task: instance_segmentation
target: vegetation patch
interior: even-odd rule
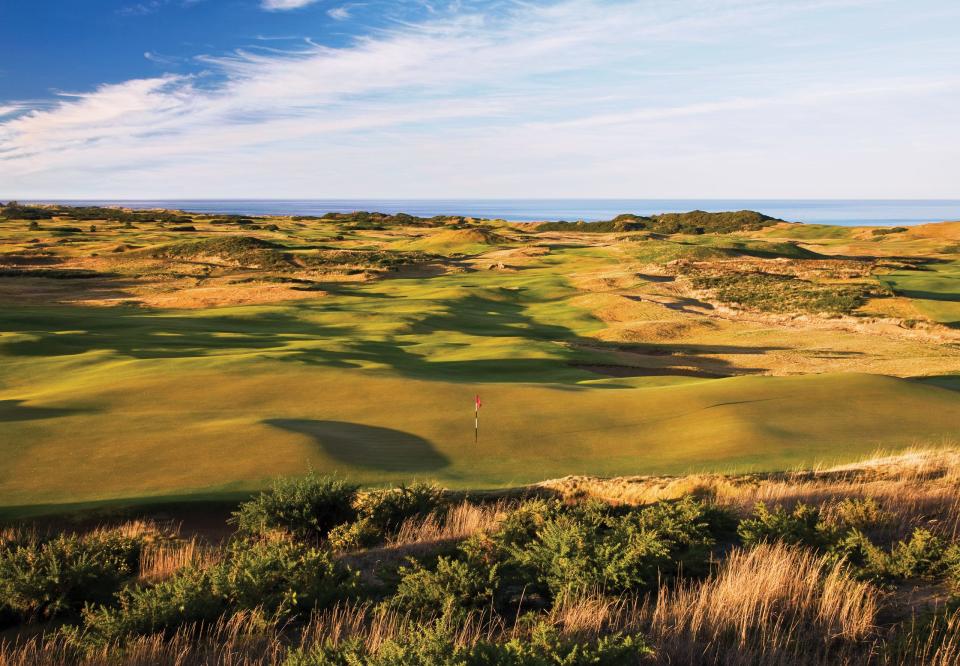
[[[735,477],[672,478],[683,490],[676,497],[645,502],[600,500],[584,492],[552,497],[518,493],[467,497],[424,484],[362,491],[343,479],[316,475],[276,481],[270,489],[237,506],[232,523],[239,529],[222,545],[198,547],[197,540],[144,522],[60,533],[28,526],[0,530],[0,616],[13,642],[0,644],[2,663],[117,664],[168,663],[238,663],[291,666],[426,664],[440,666],[723,663],[831,665],[953,663],[960,652],[960,544],[955,540],[956,456],[928,453],[847,469]],[[944,590],[939,606],[903,601],[896,591],[906,584]],[[433,527],[469,512],[483,513],[489,518],[459,525],[455,536],[439,540]],[[740,508],[748,498],[773,492],[786,500]],[[370,536],[367,542],[354,541],[347,555],[338,545],[347,534]],[[668,489],[667,479],[646,479],[651,488]],[[164,563],[147,553],[167,552]]]
[[[819,283],[780,273],[756,272],[730,272],[717,273],[697,272],[687,275],[694,289],[709,291],[718,301],[741,307],[776,313],[851,314],[869,298],[889,295],[889,291],[884,289],[878,284],[841,284]]]

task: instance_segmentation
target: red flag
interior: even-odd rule
[[[475,400],[475,406],[476,410],[479,410],[482,406],[481,400],[479,395],[476,395]]]

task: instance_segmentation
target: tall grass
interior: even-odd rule
[[[793,472],[734,475],[705,474],[680,477],[623,477],[607,479],[590,477],[569,477],[544,483],[540,486],[574,497],[591,497],[614,503],[638,505],[673,499],[693,494],[745,516],[758,502],[789,507],[801,502],[814,505],[825,505],[847,498],[870,498],[895,517],[891,536],[904,539],[915,527],[922,526],[945,538],[952,539],[960,537],[960,452],[956,449],[914,449],[895,455],[878,454],[862,462],[838,467]]]
[[[654,604],[643,607],[643,623],[664,658],[669,657],[671,663],[781,664],[820,664],[837,663],[862,649],[862,641],[873,632],[879,605],[879,593],[869,584],[852,580],[840,566],[807,550],[773,544],[732,552],[716,575],[702,582],[682,584],[674,589],[662,589]]]
[[[393,547],[409,546],[414,544],[464,539],[478,532],[493,528],[507,509],[507,503],[502,501],[486,505],[476,505],[465,501],[449,507],[444,513],[432,513],[422,519],[416,517],[405,520],[394,535],[388,539],[388,546]]]

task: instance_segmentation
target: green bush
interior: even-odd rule
[[[507,546],[512,565],[531,572],[533,580],[545,586],[553,598],[593,590],[617,593],[650,587],[661,574],[668,575],[679,566],[689,573],[704,569],[710,548],[715,541],[713,534],[719,515],[708,512],[702,503],[688,497],[678,502],[662,502],[643,509],[621,513],[602,503],[594,502],[570,509],[543,522],[529,540],[517,540]]]
[[[76,639],[85,643],[101,645],[110,643],[132,634],[144,634],[174,630],[184,625],[214,621],[227,610],[227,600],[215,590],[211,571],[194,568],[187,568],[179,571],[175,576],[150,587],[133,587],[122,590],[117,596],[117,606],[88,606],[83,610],[84,630],[68,632]]]
[[[433,569],[428,569],[415,562],[409,567],[401,567],[400,573],[402,577],[396,593],[391,599],[391,606],[418,614],[434,614],[439,611],[452,612],[489,608],[500,585],[499,565],[487,566],[482,562],[459,560],[441,556]]]
[[[820,521],[821,514],[819,509],[799,502],[791,512],[778,505],[771,512],[764,503],[760,502],[755,506],[753,517],[740,521],[737,531],[744,544],[752,545],[764,542],[780,541],[786,543],[820,547],[828,544],[831,540]]]
[[[838,531],[855,530],[883,530],[889,528],[893,521],[893,514],[883,510],[873,498],[845,498],[831,505],[829,510],[823,518],[824,525]]]
[[[505,517],[495,533],[475,535],[459,546],[456,558],[441,557],[432,569],[419,565],[402,571],[403,576],[396,595],[396,603],[405,608],[435,612],[451,606],[467,609],[491,607],[506,611],[519,605],[542,606],[567,595],[598,590],[613,594],[644,589],[681,569],[693,575],[704,572],[721,518],[690,497],[678,502],[662,503],[642,509],[618,509],[597,501],[574,506],[540,500],[526,503]]]
[[[657,569],[668,561],[669,548],[655,533],[636,529],[620,521],[602,531],[572,516],[560,516],[547,522],[531,542],[510,547],[511,557],[518,566],[531,572],[531,578],[544,586],[555,599],[566,594],[598,589],[621,591],[644,586],[656,578]]]
[[[280,617],[307,614],[311,610],[354,592],[356,579],[353,573],[336,565],[328,551],[280,540],[262,541],[231,543],[222,562],[205,569],[187,566],[169,579],[152,586],[137,586],[120,590],[114,606],[89,606],[84,610],[85,640],[98,644],[110,643],[132,634],[171,632],[183,626],[201,622],[213,622],[227,612],[258,609],[271,616]]]
[[[952,546],[926,529],[918,528],[912,532],[909,539],[900,541],[893,545],[888,554],[875,556],[869,564],[870,572],[879,577],[905,579],[919,577],[934,577],[947,574],[956,555],[956,546]]]
[[[312,474],[294,479],[280,479],[274,482],[271,488],[241,505],[231,518],[231,522],[237,525],[238,532],[245,535],[263,535],[273,531],[285,531],[299,539],[316,541],[326,536],[333,526],[353,520],[357,516],[353,505],[358,487],[335,477]]]
[[[590,640],[577,640],[559,635],[553,627],[544,624],[536,625],[529,640],[516,639],[501,643],[482,640],[467,646],[458,646],[453,639],[453,627],[445,620],[385,641],[374,655],[361,641],[351,640],[335,646],[330,644],[319,645],[307,650],[295,650],[288,657],[283,666],[447,666],[584,666],[588,665],[613,666],[647,663],[653,651],[641,636],[617,634]]]
[[[327,537],[329,546],[335,551],[344,552],[357,550],[374,546],[382,541],[384,537],[383,530],[376,525],[369,517],[362,517],[352,522],[340,524],[331,529]]]
[[[404,521],[411,518],[422,518],[435,511],[443,504],[443,490],[434,484],[415,483],[394,488],[372,491],[359,498],[356,507],[360,516],[368,518],[375,526],[388,533],[396,532]]]
[[[116,532],[99,532],[87,536],[61,535],[49,540],[30,540],[20,543],[10,543],[0,546],[0,607],[4,607],[24,620],[48,619],[78,611],[88,602],[100,602],[109,600],[125,580],[137,569],[143,542],[141,538],[126,537]]]
[[[370,547],[382,542],[388,536],[397,533],[404,521],[413,518],[424,518],[444,505],[443,490],[434,484],[416,483],[395,488],[376,490],[357,496],[354,505],[358,518],[352,522],[342,524],[331,529],[328,538],[332,548],[339,551],[348,551],[366,547]]]
[[[337,567],[329,551],[283,541],[260,541],[256,542],[236,542],[230,546],[225,560],[211,571],[215,593],[226,599],[232,610],[260,608],[269,614],[290,615],[322,606],[352,589],[353,576],[347,570]]]

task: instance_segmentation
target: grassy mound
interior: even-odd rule
[[[288,267],[290,263],[286,255],[277,244],[251,236],[229,236],[229,237],[205,239],[193,241],[183,241],[142,250],[137,253],[155,258],[184,261],[213,260],[232,265],[274,269]]]
[[[489,229],[478,227],[457,229],[448,229],[436,232],[422,238],[409,242],[404,246],[408,248],[441,254],[477,254],[512,242],[508,238]]]

